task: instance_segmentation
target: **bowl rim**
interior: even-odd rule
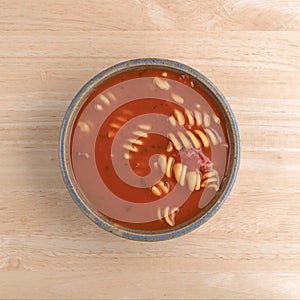
[[[183,235],[199,227],[218,211],[230,193],[237,176],[240,160],[240,143],[239,132],[236,120],[227,100],[220,91],[208,78],[198,71],[180,62],[172,60],[159,58],[139,58],[125,61],[124,61],[109,67],[99,73],[89,80],[78,92],[73,99],[68,108],[63,119],[60,131],[59,142],[59,160],[61,172],[65,183],[73,199],[83,212],[86,215],[95,223],[107,231],[124,238],[140,241],[158,241],[170,239]],[[94,90],[98,86],[107,79],[115,75],[139,67],[156,67],[166,69],[171,69],[175,71],[185,73],[191,76],[207,88],[212,95],[217,106],[222,110],[222,114],[227,118],[226,127],[230,136],[229,140],[231,147],[228,169],[227,170],[228,179],[217,201],[202,215],[183,227],[161,232],[138,230],[117,226],[95,211],[92,206],[85,202],[75,180],[72,170],[70,156],[68,149],[73,122],[81,105]]]

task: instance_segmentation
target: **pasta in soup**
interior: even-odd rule
[[[110,77],[99,85],[80,107],[73,126],[70,144],[72,168],[78,187],[90,205],[107,218],[108,221],[127,228],[145,230],[163,230],[176,226],[180,226],[197,217],[202,210],[209,205],[219,190],[226,173],[230,149],[224,120],[210,93],[194,79],[177,71],[155,67],[143,68],[137,67]]]

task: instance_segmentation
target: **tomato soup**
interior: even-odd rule
[[[224,120],[210,93],[194,79],[177,71],[155,67],[143,68],[138,67],[115,75],[101,83],[86,100],[80,109],[73,125],[70,144],[72,168],[78,187],[90,205],[102,215],[118,226],[149,231],[179,227],[196,218],[206,206],[211,203],[225,179],[230,149]]]

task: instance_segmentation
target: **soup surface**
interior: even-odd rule
[[[228,138],[224,120],[213,99],[198,83],[188,76],[175,71],[156,68],[136,68],[111,77],[96,88],[79,110],[73,126],[70,144],[73,172],[80,190],[92,207],[109,220],[119,225],[134,229],[151,230],[159,230],[181,225],[197,216],[213,199],[225,178],[229,152]]]

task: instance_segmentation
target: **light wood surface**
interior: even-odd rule
[[[225,298],[230,299],[300,299],[300,47],[300,2],[279,0],[271,1],[144,1],[140,0],[124,1],[32,1],[0,0],[0,256],[0,298],[39,299],[90,299],[94,298],[163,299]],[[240,170],[234,189],[221,210],[198,230],[174,240],[157,243],[139,243],[118,238],[99,228],[81,213],[68,194],[61,177],[58,162],[58,136],[62,118],[73,96],[86,81],[101,70],[115,63],[132,58],[149,56],[174,59],[190,65],[203,73],[217,85],[227,98],[236,116],[240,128],[242,150]]]

